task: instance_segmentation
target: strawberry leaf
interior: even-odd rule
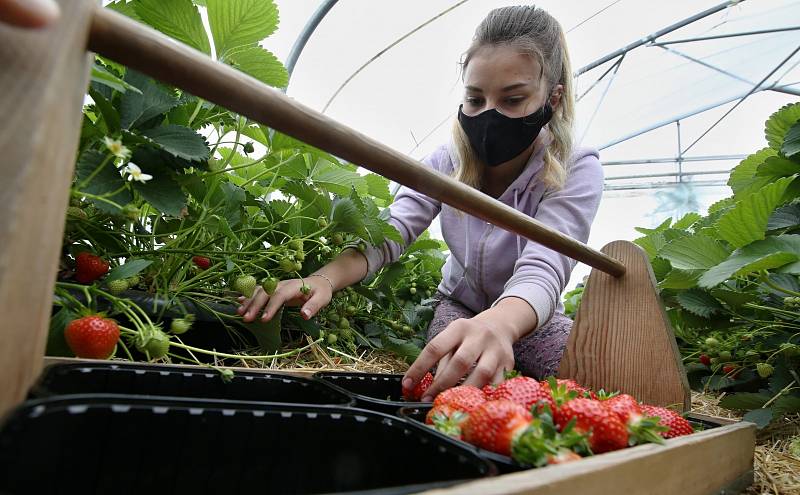
[[[169,125],[161,126],[143,131],[141,134],[149,139],[156,145],[168,153],[176,157],[192,161],[201,161],[209,159],[210,151],[203,136],[202,136],[190,128],[182,126],[169,124]]]
[[[800,153],[800,122],[797,122],[790,128],[786,134],[781,150],[784,155],[790,158],[796,158]]]
[[[775,150],[779,150],[783,144],[786,136],[790,128],[800,121],[800,102],[786,105],[770,116],[765,125],[765,134],[770,147]]]
[[[717,313],[721,312],[723,308],[719,302],[713,296],[706,292],[698,289],[692,289],[679,293],[675,298],[681,306],[688,311],[704,318],[708,318]]]
[[[254,45],[243,49],[237,50],[229,55],[228,62],[234,67],[268,85],[275,87],[282,88],[287,86],[289,80],[289,76],[286,69],[273,53],[257,45]]]
[[[731,251],[720,242],[702,234],[698,234],[673,240],[659,251],[659,256],[668,260],[673,268],[685,270],[708,269],[722,262],[730,255]]]
[[[208,18],[214,41],[217,58],[224,61],[234,51],[257,43],[269,36],[277,29],[279,17],[278,8],[272,0],[207,0],[207,6]]]
[[[702,275],[699,281],[699,287],[709,288],[717,285],[734,276],[746,275],[761,270],[781,267],[800,259],[800,235],[783,235],[769,237],[761,241],[757,241],[734,252],[727,260],[712,268]]]
[[[717,226],[720,236],[734,247],[741,247],[757,240],[764,239],[768,220],[773,211],[783,200],[783,195],[790,183],[794,180],[794,176],[780,179],[745,197],[719,219]]]
[[[743,420],[755,423],[758,429],[761,429],[769,425],[773,418],[773,412],[774,412],[772,408],[760,408],[749,411],[743,416]]]
[[[116,267],[109,273],[105,280],[106,283],[113,281],[131,277],[139,273],[153,263],[153,260],[133,259],[128,259],[124,264]]]
[[[133,3],[135,12],[141,20],[170,37],[206,54],[210,54],[210,47],[207,33],[203,25],[200,13],[197,7],[192,4],[191,0],[138,0]]]

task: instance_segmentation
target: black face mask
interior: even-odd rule
[[[463,105],[459,106],[458,119],[474,150],[483,163],[491,167],[499,165],[508,161],[517,156],[530,146],[543,128],[551,119],[553,112],[548,101],[537,111],[529,115],[518,118],[507,117],[494,109],[488,110],[474,116],[467,116],[462,111]]]

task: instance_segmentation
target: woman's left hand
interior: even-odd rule
[[[504,372],[514,369],[513,343],[536,326],[536,314],[526,302],[517,298],[510,297],[502,300],[495,306],[469,319],[459,319],[454,321],[444,330],[427,344],[413,364],[406,373],[403,380],[403,389],[412,389],[432,366],[438,363],[435,378],[422,400],[430,401],[440,392],[453,386],[469,372],[464,384],[482,387],[489,383],[498,383],[503,380]]]

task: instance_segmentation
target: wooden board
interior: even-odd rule
[[[664,446],[649,444],[587,458],[575,462],[500,476],[462,484],[452,488],[423,492],[427,495],[610,495],[614,494],[635,495],[707,495],[720,493],[727,487],[740,487],[750,485],[755,443],[755,425],[748,423],[734,423],[670,440]]]
[[[625,275],[615,278],[597,270],[592,271],[586,284],[582,299],[559,371],[559,376],[571,378],[592,389],[619,390],[630,394],[644,402],[659,405],[672,405],[684,410],[690,409],[690,390],[672,329],[656,289],[656,282],[646,253],[635,244],[625,241],[614,241],[603,248],[603,252],[623,262],[627,268]]]
[[[47,30],[23,30],[0,23],[0,112],[3,122],[0,138],[0,202],[2,209],[0,219],[0,342],[0,415],[24,398],[26,391],[41,369],[53,297],[53,286],[57,271],[70,183],[72,179],[81,121],[81,108],[88,81],[90,57],[86,51],[92,1],[69,1],[61,21]]]

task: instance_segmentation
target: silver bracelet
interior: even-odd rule
[[[334,285],[331,280],[330,278],[323,274],[319,273],[317,273],[309,275],[309,277],[319,277],[324,279],[328,282],[331,287],[332,292],[335,292]]]

